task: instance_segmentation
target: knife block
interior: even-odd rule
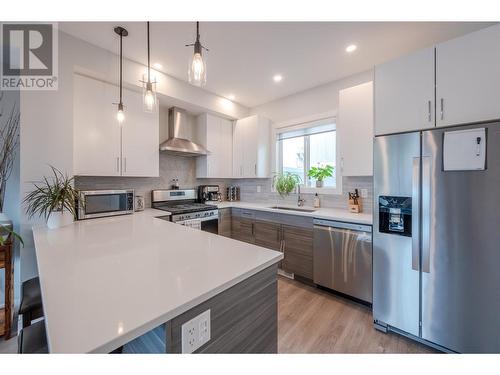
[[[349,199],[349,205],[348,203],[349,209],[349,211],[352,213],[358,213],[362,212],[362,207],[361,198],[358,198],[357,200],[357,204],[354,203],[356,202],[352,199]]]

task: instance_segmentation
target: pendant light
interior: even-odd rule
[[[151,81],[150,51],[150,26],[148,21],[147,24],[147,61],[148,65],[147,76],[147,81],[144,76],[142,81],[143,85],[143,108],[145,112],[155,112],[157,103],[156,90],[156,81]]]
[[[189,62],[188,71],[188,77],[189,83],[198,86],[203,87],[206,83],[206,62],[202,56],[202,50],[210,51],[202,45],[200,41],[199,26],[199,22],[196,22],[196,40],[194,44],[190,44],[185,46],[194,46],[194,52],[192,57]]]
[[[125,119],[124,107],[122,99],[123,84],[122,81],[122,63],[123,65],[122,43],[123,37],[128,36],[128,31],[124,28],[119,26],[114,28],[114,32],[120,36],[120,49],[119,72],[119,97],[118,110],[116,115],[117,121],[121,126]]]

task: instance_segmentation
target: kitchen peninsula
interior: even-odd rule
[[[165,329],[165,352],[182,352],[182,324],[210,309],[211,339],[195,351],[202,352],[277,353],[277,286],[276,273],[277,263],[284,257],[281,253],[202,231],[198,231],[159,219],[166,212],[150,209],[136,214],[76,222],[68,226],[52,230],[42,226],[33,228],[43,301],[48,344],[51,353],[67,353],[110,352],[162,325]]]

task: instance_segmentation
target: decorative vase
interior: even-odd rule
[[[324,185],[324,181],[322,180],[316,180],[316,187],[318,188],[322,188]]]
[[[68,211],[64,210],[62,211],[54,211],[50,214],[48,218],[47,223],[48,228],[53,229],[59,228],[70,224],[74,222],[74,218],[73,215]]]

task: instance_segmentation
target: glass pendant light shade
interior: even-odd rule
[[[120,126],[121,125],[122,125],[125,120],[125,115],[122,102],[121,104],[120,102],[118,105],[118,110],[116,116],[117,120]]]
[[[199,26],[199,21],[196,24],[196,40],[194,44],[190,44],[185,46],[194,46],[194,52],[189,61],[188,68],[188,79],[189,83],[196,86],[203,87],[206,83],[206,76],[207,72],[206,65],[206,57],[202,56],[202,50],[209,50],[203,46],[200,41]]]
[[[190,84],[201,87],[206,84],[206,62],[202,56],[201,51],[198,53],[194,53],[192,57],[189,62],[188,71],[188,79]]]
[[[143,75],[142,83],[143,85],[143,111],[152,113],[156,111],[157,107],[156,85],[156,81],[151,81],[150,51],[150,25],[147,21],[147,60],[148,66],[147,71],[147,75]]]
[[[143,77],[143,111],[151,113],[157,111],[157,99],[156,90],[155,86],[156,82],[147,81],[147,77]]]
[[[114,28],[114,32],[119,35],[120,39],[120,43],[119,47],[120,51],[119,62],[119,102],[114,104],[117,104],[118,108],[116,115],[117,122],[121,127],[125,119],[124,107],[123,100],[123,77],[122,73],[123,69],[122,70],[123,60],[123,37],[128,36],[128,31],[122,27],[118,26]]]

